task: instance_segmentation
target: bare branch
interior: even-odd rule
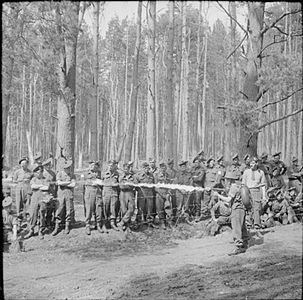
[[[258,127],[258,129],[251,133],[251,134],[248,140],[247,145],[248,147],[250,142],[250,141],[254,135],[259,133],[262,129],[274,123],[278,122],[287,118],[295,115],[299,113],[303,112],[303,108],[300,109],[295,111],[287,115],[284,115],[283,117],[267,122],[264,124]]]
[[[220,1],[216,1],[217,3],[224,11],[239,27],[243,30],[246,35],[247,35],[247,30],[245,30],[245,29],[237,20],[232,17],[229,13],[219,2]]]
[[[277,41],[276,40],[277,35],[274,35],[274,41],[263,48],[260,52],[257,57],[260,57],[265,50],[266,49],[272,45],[277,43],[286,42],[287,40],[288,39],[284,39]]]
[[[243,38],[234,50],[227,56],[226,60],[228,60],[235,52],[242,44],[247,36],[247,34],[245,34]]]
[[[271,25],[267,25],[264,23],[265,25],[263,29],[261,31],[261,35],[265,34],[269,29],[274,27],[278,22],[286,16],[291,14],[295,14],[299,12],[301,12],[301,10],[294,10],[296,11],[292,11],[284,13],[270,24]]]
[[[288,95],[285,97],[276,101],[270,102],[267,103],[252,110],[248,111],[248,113],[254,112],[258,110],[262,110],[266,107],[270,105],[272,105],[286,100],[295,94],[303,89],[303,88],[301,88]]]

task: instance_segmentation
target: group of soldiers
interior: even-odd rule
[[[298,166],[298,158],[292,158],[292,165],[288,167],[280,160],[280,152],[273,153],[272,160],[268,160],[269,155],[265,152],[258,158],[245,155],[241,164],[238,154],[233,155],[231,165],[225,166],[223,156],[205,158],[204,152],[200,151],[191,162],[183,160],[178,163],[178,168],[174,168],[174,159],[160,161],[157,167],[155,159],[143,162],[140,169],[135,171],[133,161],[126,162],[119,169],[119,163],[113,159],[108,162],[107,169],[102,173],[99,161],[90,161],[88,171],[82,176],[85,223],[86,234],[90,235],[93,227],[101,233],[108,233],[110,229],[117,231],[124,231],[138,228],[143,224],[157,228],[165,229],[181,222],[191,223],[209,219],[216,227],[216,231],[225,224],[230,224],[234,232],[235,248],[234,255],[243,252],[247,246],[247,224],[256,229],[272,226],[277,222],[285,224],[297,221],[302,216],[302,166]],[[13,180],[16,184],[15,193],[17,220],[13,222],[20,229],[25,221],[28,231],[24,238],[29,238],[34,235],[34,228],[38,225],[38,234],[41,239],[49,229],[52,236],[56,236],[64,225],[64,232],[68,235],[74,216],[74,189],[77,183],[72,171],[72,160],[65,160],[62,170],[56,173],[52,168],[52,158],[43,161],[41,153],[36,153],[32,170],[28,167],[29,159],[23,156],[19,162],[20,168],[13,174]],[[251,208],[245,207],[241,201],[241,188],[244,184],[248,188]],[[12,202],[9,189],[4,189],[3,209],[10,210]],[[288,184],[283,180],[288,177]],[[94,215],[95,224],[91,223]]]

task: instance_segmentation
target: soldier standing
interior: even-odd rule
[[[148,225],[154,227],[153,223],[152,225],[153,220],[154,204],[153,197],[154,199],[154,188],[140,187],[138,190],[138,201],[139,217],[140,215],[142,221],[147,221]],[[135,183],[142,183],[153,184],[154,182],[154,178],[153,174],[150,170],[150,166],[147,162],[143,162],[142,165],[142,170],[136,174],[135,179]]]
[[[156,160],[152,158],[150,158],[149,163],[150,168],[150,172],[154,174],[157,170],[158,168],[156,166]]]
[[[34,165],[41,165],[42,163],[42,154],[40,151],[36,153],[33,157],[34,161]]]
[[[271,183],[270,176],[272,172],[271,168],[271,164],[269,163],[267,159],[268,159],[268,154],[265,152],[263,152],[261,156],[261,160],[259,164],[259,169],[263,171],[265,175],[266,181],[266,186],[267,188],[271,186]]]
[[[167,164],[167,169],[166,171],[168,175],[168,179],[170,184],[172,184],[175,180],[177,174],[177,170],[174,167],[174,160],[172,159],[168,159]],[[171,222],[175,215],[176,211],[176,191],[171,189],[169,189],[170,200],[171,204],[171,210],[172,208],[171,214],[171,218],[169,219],[169,223]]]
[[[51,201],[47,204],[46,223],[48,227],[52,227],[55,219],[56,203],[57,193],[56,176],[55,172],[51,169],[52,165],[52,158],[49,158],[43,162],[42,165],[44,168],[43,176],[45,177],[46,181],[49,185],[49,194],[53,196],[53,200]]]
[[[239,157],[238,153],[236,154],[232,157],[232,165],[227,169],[230,173],[231,172],[235,174],[235,177],[241,178],[242,174],[242,170],[241,166],[239,162]]]
[[[191,171],[192,177],[192,185],[195,187],[204,187],[204,183],[206,171],[201,165],[198,157],[195,157],[193,161],[193,167]],[[195,218],[195,221],[198,222],[200,218],[201,210],[201,205],[203,197],[203,192],[199,190],[196,190],[193,194],[194,201],[193,202],[193,210]]]
[[[241,167],[242,169],[242,174],[243,174],[245,170],[250,168],[250,158],[249,154],[246,154],[243,159],[244,161]]]
[[[27,211],[26,207],[29,206],[29,200],[31,191],[30,182],[31,178],[32,180],[32,172],[28,169],[28,165],[29,161],[28,157],[24,157],[19,160],[20,169],[17,170],[14,174],[13,178],[13,182],[17,183],[16,190],[15,188],[16,196],[16,207],[19,227],[21,227],[21,223],[23,219],[26,219],[26,211]]]
[[[223,155],[221,156],[219,156],[217,160],[217,165],[216,163],[215,167],[217,171],[217,182],[223,185],[223,180],[224,180],[223,178],[226,172],[226,168],[224,164]]]
[[[190,223],[189,217],[189,213],[190,203],[191,192],[181,190],[177,189],[176,192],[176,212],[177,220],[184,214],[186,223]],[[174,183],[182,185],[191,185],[192,181],[191,180],[191,173],[187,168],[188,161],[184,160],[182,160],[179,164],[179,169]]]
[[[108,163],[108,168],[106,172],[102,175],[102,179],[104,184],[103,187],[102,198],[103,206],[105,221],[107,223],[109,220],[111,228],[116,231],[120,231],[116,225],[117,213],[117,208],[119,192],[119,174],[117,170],[117,161],[111,159]],[[106,223],[104,228],[106,230]]]
[[[288,168],[287,173],[289,181],[289,187],[295,187],[295,188],[298,193],[302,191],[302,182],[303,172],[303,168],[298,165],[298,159],[297,157],[293,157],[292,160],[292,165]]]
[[[46,187],[47,191],[49,187],[43,174],[43,166],[40,164],[33,169],[34,175],[30,182],[32,191],[33,193],[31,199],[30,210],[29,232],[23,238],[29,238],[34,235],[34,228],[38,222],[38,234],[41,240],[42,238],[43,240],[45,226],[45,222],[46,206],[44,202],[42,202],[42,193],[41,188]]]
[[[254,223],[254,227],[257,229],[261,229],[261,220],[262,202],[266,197],[265,195],[266,181],[264,172],[258,168],[258,160],[255,156],[250,163],[250,169],[245,170],[243,174],[242,183],[249,188],[252,199],[252,215]]]
[[[272,169],[276,167],[278,168],[279,174],[280,175],[284,175],[286,173],[287,169],[287,168],[283,161],[280,160],[280,158],[281,152],[277,152],[273,154],[273,160],[271,161]]]
[[[217,174],[217,170],[214,166],[214,160],[211,156],[206,162],[207,164],[207,168],[205,176],[205,180],[204,184],[205,188],[203,199],[203,206],[201,209],[201,217],[205,218],[209,216],[211,206],[213,201],[211,201],[213,197],[213,193],[212,190],[218,182],[217,181],[218,179]]]
[[[236,177],[234,173],[227,172],[225,176],[226,186],[228,190],[228,196],[221,195],[215,191],[214,195],[225,202],[229,203],[231,207],[231,222],[233,235],[235,246],[234,250],[227,255],[237,255],[243,253],[247,250],[248,246],[249,235],[246,227],[245,220],[246,211],[241,198],[240,190],[241,186],[241,182],[237,181],[239,177]]]
[[[169,200],[170,194],[169,196],[169,191],[165,188],[157,188],[155,189],[156,195],[156,211],[158,215],[160,223],[160,228],[162,229],[166,229],[166,226],[165,222],[167,216],[170,221],[171,213],[171,203]],[[166,170],[166,165],[164,161],[159,162],[159,168],[157,172],[156,171],[154,175],[155,179],[155,183],[161,183],[168,184],[170,180],[169,176]]]
[[[120,222],[117,225],[124,231],[129,227],[135,208],[135,189],[132,185],[127,185],[127,183],[133,183],[134,181],[135,172],[133,170],[133,163],[134,162],[130,161],[129,162],[125,164],[125,168],[123,173],[121,174],[119,182],[120,182],[120,203],[122,218]]]
[[[92,215],[96,213],[97,229],[102,234],[104,231],[101,226],[102,218],[102,213],[99,202],[101,201],[101,189],[94,180],[101,179],[101,173],[99,169],[99,163],[95,161],[89,161],[89,170],[85,177],[85,190],[84,194],[85,212],[86,234],[89,235],[91,234],[91,230],[90,226]]]
[[[55,229],[52,233],[53,237],[59,233],[59,228],[62,221],[63,216],[62,215],[65,206],[66,215],[65,213],[65,229],[64,233],[68,235],[70,231],[71,213],[73,198],[74,188],[76,184],[75,180],[75,176],[71,173],[72,160],[66,160],[63,166],[63,170],[58,172],[57,176],[58,194],[58,207],[56,211]]]

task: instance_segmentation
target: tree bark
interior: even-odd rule
[[[168,30],[167,53],[167,57],[166,62],[167,60],[166,85],[166,98],[164,104],[164,140],[164,153],[166,158],[173,158],[174,152],[174,136],[173,132],[174,112],[174,97],[173,74],[173,59],[174,37],[174,1],[170,1],[168,5],[169,5],[169,21]]]
[[[263,46],[263,36],[262,31],[264,19],[264,13],[265,3],[259,2],[248,2],[248,34],[247,57],[248,60],[246,68],[246,74],[244,80],[243,89],[243,93],[245,96],[245,100],[250,101],[254,101],[259,93],[259,86],[257,85],[258,75],[258,70],[261,66],[262,62],[261,57],[257,55],[260,53]],[[254,136],[249,144],[249,147],[247,147],[247,142],[249,134],[244,127],[246,124],[241,127],[239,151],[241,156],[245,155],[245,153],[255,156],[257,155],[257,135]]]
[[[91,141],[91,146],[90,159],[94,160],[98,160],[98,125],[97,120],[98,96],[99,62],[99,22],[100,2],[94,2],[93,21],[93,28],[94,32],[93,39],[94,70],[93,79],[93,85],[94,95],[90,102],[90,119]]]
[[[156,23],[156,1],[148,1],[147,12],[148,34],[148,94],[147,117],[146,144],[146,158],[154,158],[156,153],[155,148],[155,141],[156,137],[155,130],[155,33],[156,27],[155,29]]]
[[[65,7],[63,7],[63,3],[59,2],[56,5],[56,23],[58,36],[60,40],[60,61],[58,69],[58,73],[60,88],[60,95],[58,98],[58,130],[57,141],[58,145],[57,150],[57,157],[61,157],[61,153],[65,158],[70,159],[74,162],[75,130],[75,111],[76,89],[76,57],[78,33],[79,28],[78,21],[80,2],[72,2],[64,3]],[[60,159],[57,163],[57,170],[61,170],[64,160]],[[70,20],[68,24],[63,22],[62,14]],[[64,34],[63,28],[68,28],[68,34]],[[75,168],[73,163],[72,170]]]
[[[139,59],[141,40],[141,27],[142,5],[142,1],[138,1],[137,20],[137,26],[136,39],[135,52],[133,60],[133,72],[132,85],[130,103],[130,113],[127,133],[125,145],[125,159],[130,162],[132,155],[132,151],[134,136],[134,132],[137,114],[137,109],[138,87],[138,71]]]

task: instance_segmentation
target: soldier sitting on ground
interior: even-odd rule
[[[3,191],[2,209],[3,231],[3,239],[4,245],[10,244],[12,241],[17,240],[18,220],[17,216],[13,213],[12,207],[12,203],[13,201],[10,195],[10,188],[6,187]]]
[[[284,198],[282,190],[279,189],[275,194],[275,198],[272,203],[268,208],[267,211],[268,216],[270,221],[275,220],[275,224],[281,224],[286,225],[288,222],[288,213],[289,205],[286,199]]]
[[[231,224],[231,208],[229,204],[225,202],[222,201],[216,197],[214,201],[215,202],[213,206],[210,211],[211,213],[211,217],[212,217],[211,221],[207,227],[210,229],[210,235],[214,235],[218,233],[222,227],[223,226],[230,226]]]
[[[286,193],[285,192],[285,197],[289,204],[292,209],[289,210],[288,214],[291,216],[293,216],[294,222],[298,221],[298,219],[302,219],[303,207],[302,192],[299,193],[297,192],[295,187],[290,187]]]

